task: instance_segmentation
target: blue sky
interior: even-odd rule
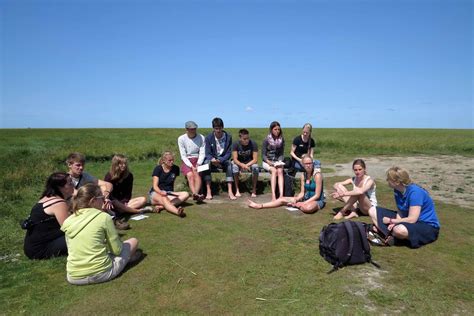
[[[290,1],[188,1],[184,0],[166,1],[59,0],[51,1],[0,1],[1,76],[0,81],[0,128],[91,127],[183,127],[186,120],[194,120],[202,127],[209,127],[214,116],[222,117],[227,127],[266,127],[275,119],[285,127],[300,127],[307,121],[318,127],[473,128],[473,2],[456,0]]]

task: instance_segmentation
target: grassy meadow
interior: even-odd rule
[[[129,157],[130,166],[135,178],[134,195],[145,195],[151,184],[151,173],[161,152],[169,149],[176,153],[176,164],[180,164],[176,141],[184,129],[0,129],[0,222],[2,229],[0,237],[0,314],[294,314],[474,314],[474,278],[473,257],[474,235],[468,224],[474,222],[473,210],[435,201],[442,226],[439,241],[414,251],[403,247],[383,248],[372,247],[373,259],[383,267],[379,270],[369,264],[348,267],[330,275],[325,274],[331,267],[319,254],[317,238],[322,227],[332,221],[332,209],[341,205],[329,199],[326,208],[313,215],[294,214],[282,208],[267,210],[251,210],[244,205],[246,197],[232,203],[223,197],[202,205],[189,204],[185,207],[188,215],[184,220],[166,213],[154,214],[142,221],[131,221],[132,230],[122,232],[124,238],[137,237],[146,256],[140,263],[112,281],[104,284],[80,287],[68,285],[65,278],[66,257],[43,261],[31,261],[25,257],[22,250],[24,234],[17,223],[27,216],[41,193],[47,176],[54,171],[67,170],[64,161],[69,152],[78,151],[87,156],[86,170],[101,179],[107,171],[114,153],[122,153]],[[313,136],[317,141],[316,157],[325,165],[350,162],[357,157],[381,156],[448,155],[474,156],[474,130],[385,129],[314,129]],[[377,195],[380,205],[394,209],[393,195],[383,179],[377,179]],[[293,138],[299,134],[300,129],[283,129],[288,153]],[[268,129],[250,129],[250,136],[260,145]],[[332,185],[342,177],[325,178],[325,191],[329,192]],[[184,189],[183,177],[179,177],[176,187]],[[261,179],[264,189],[268,193],[268,180]],[[227,129],[236,139],[238,129]],[[198,129],[205,136],[211,129]],[[368,223],[367,216],[357,219]]]

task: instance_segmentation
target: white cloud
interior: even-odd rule
[[[254,110],[251,106],[247,106],[245,109],[246,112],[253,112]]]

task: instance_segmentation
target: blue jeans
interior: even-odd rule
[[[205,160],[203,164],[210,163],[210,169],[207,171],[202,172],[202,177],[205,183],[208,184],[212,182],[212,179],[211,172],[217,172],[220,170],[208,161]],[[234,180],[233,181],[232,165],[230,160],[222,161],[221,165],[226,174],[226,181],[229,182],[233,182]]]

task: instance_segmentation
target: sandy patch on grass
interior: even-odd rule
[[[395,165],[406,168],[410,173],[413,180],[429,191],[432,197],[436,200],[465,207],[474,209],[474,158],[470,158],[459,156],[423,156],[401,157],[377,156],[375,157],[363,158],[366,162],[368,174],[375,178],[378,182],[385,181],[385,173],[388,168]],[[335,169],[335,172],[325,174],[325,177],[340,176],[352,176],[352,161],[344,164],[325,165],[324,167]]]

